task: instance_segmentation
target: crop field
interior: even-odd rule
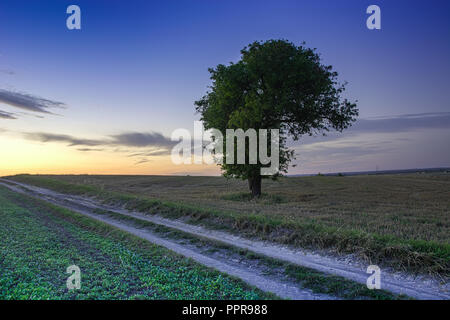
[[[247,181],[229,180],[219,177],[129,176],[51,176],[51,178],[66,182],[95,186],[105,190],[144,196],[150,198],[179,202],[205,208],[275,217],[287,222],[314,222],[332,227],[355,229],[385,235],[390,235],[405,239],[417,239],[449,243],[450,239],[450,174],[407,174],[403,175],[375,175],[338,177],[332,176],[298,177],[284,178],[279,181],[263,180],[263,191],[266,195],[260,200],[248,201]]]
[[[403,270],[449,275],[450,243],[450,173],[429,173],[425,174],[411,174],[295,177],[283,178],[278,181],[263,181],[263,196],[257,200],[249,200],[246,181],[230,180],[221,177],[167,176],[97,176],[89,175],[43,176],[21,175],[8,178],[52,189],[64,193],[81,194],[97,197],[141,211],[161,214],[173,218],[183,218],[191,223],[199,223],[209,227],[231,230],[250,237],[257,237],[302,247],[328,249],[341,253],[354,253],[367,260],[388,265]]]
[[[73,212],[8,190],[0,185],[0,266],[2,273],[0,280],[0,299],[263,299],[271,297],[255,288],[250,287],[241,281],[202,266],[188,259],[110,226]],[[81,265],[81,289],[68,291],[66,281],[70,275],[65,272],[69,265]]]

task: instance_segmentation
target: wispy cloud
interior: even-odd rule
[[[412,132],[416,132],[420,130],[435,129],[450,129],[450,112],[439,112],[437,113],[429,113],[409,114],[394,116],[378,117],[362,119],[358,119],[354,125],[342,133],[334,133],[332,132],[325,136],[310,137],[308,136],[302,137],[300,141],[303,145],[312,144],[325,141],[331,141],[345,138],[351,136],[355,136],[367,133],[391,133]]]
[[[431,128],[435,129],[442,128],[450,128],[450,112],[440,112],[438,113],[431,113],[409,114],[387,117],[383,117],[364,119],[358,120],[350,130],[353,132],[381,132],[385,133],[390,132],[404,132],[414,130]]]
[[[291,142],[296,154],[297,160],[294,164],[300,164],[299,170],[323,170],[327,172],[336,172],[342,169],[350,171],[355,167],[373,170],[378,164],[395,168],[448,165],[450,160],[450,151],[447,138],[450,134],[450,112],[443,112],[439,113],[425,113],[363,119],[358,120],[353,127],[341,134],[332,134],[328,136],[312,137],[304,137],[299,143]]]
[[[337,164],[346,163],[350,165],[360,165],[388,156],[401,158],[400,153],[412,153],[415,148],[422,148],[423,144],[416,142],[417,139],[425,139],[425,132],[427,139],[437,139],[435,131],[450,132],[450,111],[441,113],[426,113],[364,119],[360,119],[353,127],[342,134],[334,134],[324,137],[312,138],[308,137],[301,139],[300,144],[292,143],[301,163],[306,163],[311,166],[323,166],[324,170],[332,170]],[[128,132],[97,138],[80,137],[70,135],[40,132],[24,133],[25,138],[32,141],[63,143],[72,147],[77,147],[77,151],[84,152],[102,151],[107,152],[121,153],[136,160],[136,165],[150,162],[152,157],[170,155],[172,147],[177,143],[160,133],[156,132]],[[450,158],[448,140],[444,145],[435,147],[443,150],[441,156],[443,160]]]
[[[34,141],[45,142],[64,143],[68,146],[73,147],[78,147],[76,151],[85,152],[90,152],[111,151],[111,152],[127,154],[128,157],[139,158],[135,165],[151,162],[150,157],[169,155],[172,147],[176,142],[172,141],[160,133],[154,132],[141,133],[137,132],[117,134],[108,136],[103,139],[92,139],[63,134],[59,134],[40,132],[28,132],[22,134],[25,139]]]
[[[127,156],[131,157],[142,157],[159,156],[166,155],[170,154],[170,150],[172,149],[168,148],[164,147],[165,148],[156,148],[153,150],[144,152],[132,153]]]
[[[135,161],[135,165],[143,164],[145,163],[152,162],[152,160],[145,158],[144,158],[140,160],[136,162]]]
[[[97,148],[77,148],[77,151],[84,152],[99,152],[104,150],[105,149]]]
[[[16,108],[33,112],[49,114],[54,114],[48,110],[50,109],[55,108],[65,108],[65,103],[42,98],[34,95],[1,89],[0,90],[0,102]]]
[[[66,143],[70,146],[97,146],[105,144],[100,140],[95,140],[82,138],[78,138],[68,135],[37,132],[38,133],[25,133],[23,134],[26,139],[31,140],[43,142],[59,142]]]
[[[155,148],[168,148],[174,145],[176,142],[172,141],[168,138],[159,133],[154,132],[146,133],[140,133],[136,132],[132,133],[127,133],[112,135],[104,139],[92,139],[76,137],[70,135],[39,132],[28,133],[24,133],[24,137],[29,140],[33,140],[43,142],[59,142],[66,143],[70,146],[116,146],[125,147],[146,148],[150,147]],[[151,151],[146,154],[150,154],[156,151]],[[142,156],[142,153],[138,154]],[[155,153],[151,154],[155,156]]]
[[[174,145],[174,142],[170,139],[157,132],[144,133],[134,132],[127,132],[129,133],[124,133],[116,135],[111,136],[113,139],[112,143],[118,145],[122,146],[135,147],[149,147],[147,146],[156,147],[170,147]]]
[[[17,119],[13,113],[11,113],[4,111],[0,110],[0,118],[3,119]]]

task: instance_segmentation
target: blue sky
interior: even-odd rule
[[[0,88],[4,95],[19,93],[63,103],[64,108],[52,108],[53,115],[19,109],[0,96],[0,111],[15,118],[0,117],[0,146],[9,159],[14,159],[14,150],[6,150],[13,140],[25,147],[53,148],[51,152],[75,152],[66,140],[30,138],[33,133],[59,135],[96,140],[128,132],[159,133],[167,137],[176,128],[192,129],[194,120],[200,117],[194,113],[193,102],[204,94],[209,83],[208,67],[239,60],[239,50],[252,41],[283,38],[298,44],[305,40],[307,46],[317,48],[325,64],[331,64],[338,73],[340,80],[349,82],[346,96],[358,100],[361,119],[377,121],[368,125],[379,129],[356,129],[336,138],[312,140],[307,138],[304,145],[295,144],[300,164],[291,173],[371,170],[378,166],[384,169],[441,166],[450,166],[450,153],[448,145],[450,108],[447,93],[450,88],[450,19],[450,2],[446,1],[201,1],[7,1],[0,2]],[[175,173],[179,171],[171,167],[164,171],[164,158],[150,157],[148,163],[138,165],[121,161],[119,166],[110,165],[107,173],[122,172],[123,166],[133,166],[133,173]],[[81,8],[82,30],[67,30],[66,25],[66,7],[75,3]],[[381,7],[381,30],[367,30],[365,23],[367,18],[366,9],[372,3]],[[106,150],[96,145],[97,150],[81,151],[86,170],[94,172],[99,169],[99,153]],[[13,170],[40,172],[46,166],[43,158],[39,168],[28,162]],[[114,150],[108,149],[124,159],[128,158],[129,145],[120,145]],[[382,130],[387,123],[391,126],[393,120],[402,130]],[[214,169],[194,168],[192,172],[214,174]],[[6,171],[9,164],[0,162],[0,170]],[[411,120],[411,114],[423,114]],[[426,144],[426,154],[419,151]],[[72,172],[69,166],[62,171]],[[16,157],[25,155],[21,150]]]

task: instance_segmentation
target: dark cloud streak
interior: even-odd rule
[[[38,113],[54,114],[46,109],[54,108],[64,108],[65,104],[61,102],[55,101],[50,100],[38,97],[33,95],[0,89],[0,102],[17,108]]]
[[[14,120],[12,119],[17,119],[13,113],[11,113],[4,111],[0,110],[0,118],[3,119],[9,119]]]
[[[377,134],[388,133],[415,132],[420,130],[437,129],[450,129],[450,112],[441,112],[437,113],[430,113],[408,114],[395,116],[381,117],[365,119],[358,119],[353,126],[342,133],[331,132],[325,136],[319,136],[313,137],[305,136],[300,139],[300,143],[303,145],[311,144],[319,142],[336,140],[353,135],[356,135],[370,133]],[[296,142],[290,142],[294,144]]]
[[[110,136],[113,138],[113,144],[124,146],[133,147],[150,147],[148,146],[155,147],[172,147],[175,143],[168,138],[157,132],[144,133],[132,132]]]
[[[144,148],[150,148],[154,149],[145,151],[132,154],[129,156],[154,156],[170,154],[171,147],[176,143],[159,133],[154,132],[148,133],[125,133],[111,136],[105,139],[90,139],[75,137],[70,135],[46,133],[42,132],[36,132],[32,133],[23,133],[24,137],[29,140],[44,142],[54,142],[65,143],[69,146],[77,146],[94,147],[98,146],[107,147],[127,147],[143,149]],[[98,149],[86,148],[79,148],[78,151],[98,151]]]
[[[380,133],[403,132],[414,130],[431,128],[435,129],[450,128],[450,112],[443,112],[439,113],[431,113],[411,114],[389,117],[391,118],[365,119],[360,119],[353,125],[349,131],[356,132],[376,132]]]
[[[57,134],[45,133],[24,133],[24,137],[29,140],[44,142],[59,142],[68,143],[69,146],[98,146],[103,144],[103,142],[99,140],[95,140],[89,139],[78,138],[68,135]]]
[[[77,151],[84,152],[93,152],[91,151],[99,152],[104,150],[105,149],[95,148],[78,148]]]

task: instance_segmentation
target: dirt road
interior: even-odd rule
[[[145,215],[119,208],[104,205],[94,200],[76,196],[61,194],[50,190],[8,180],[0,179],[1,184],[17,192],[25,193],[78,212],[109,224],[172,250],[205,265],[239,278],[265,291],[273,292],[281,297],[293,299],[328,299],[332,297],[314,294],[310,291],[255,274],[254,271],[228,264],[200,254],[169,240],[161,238],[147,231],[127,225],[120,221],[95,215],[92,211],[96,209],[106,210],[185,232],[193,235],[217,241],[275,259],[314,269],[322,272],[341,276],[354,281],[365,284],[369,275],[366,272],[367,265],[346,259],[290,248],[275,244],[261,241],[246,239],[226,232],[206,229],[200,226],[195,226],[176,220],[170,220],[154,215]],[[442,285],[432,278],[415,278],[409,275],[393,273],[382,269],[381,288],[394,293],[403,294],[419,299],[450,299],[449,284]]]

